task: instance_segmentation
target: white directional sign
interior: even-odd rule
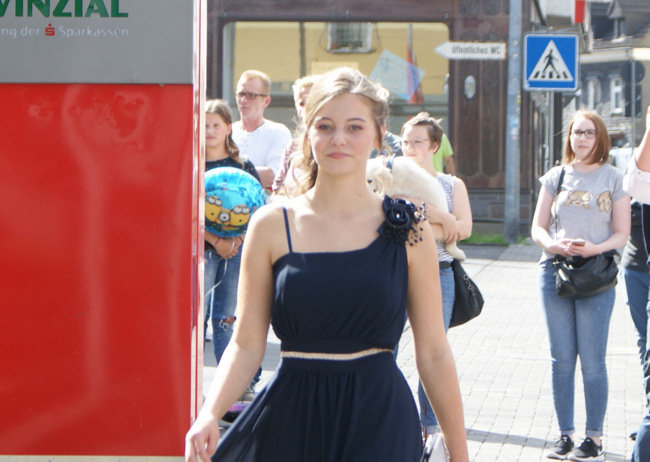
[[[536,34],[527,34],[524,38],[524,89],[529,91],[533,90],[556,91],[576,91],[578,86],[578,35]]]
[[[506,46],[505,42],[454,42],[446,41],[434,48],[434,51],[445,58],[455,60],[504,60],[506,57]]]

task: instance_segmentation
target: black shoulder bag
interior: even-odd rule
[[[585,258],[577,256],[564,257],[560,255],[556,255],[553,261],[556,289],[560,297],[571,299],[581,299],[597,295],[613,288],[617,282],[618,269],[614,256],[618,254],[615,250],[610,251],[590,257]],[[554,199],[556,205],[565,173],[565,168],[562,168]],[[556,238],[557,236],[557,229],[559,206],[558,204],[555,218]]]
[[[453,272],[455,288],[455,299],[453,307],[452,315],[449,328],[455,327],[463,324],[478,316],[481,312],[484,304],[484,300],[482,295],[474,281],[467,275],[459,260],[454,259],[451,264]]]

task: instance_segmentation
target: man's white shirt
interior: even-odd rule
[[[279,170],[282,156],[285,150],[291,141],[291,132],[285,125],[265,119],[264,123],[252,132],[247,132],[242,129],[241,120],[233,124],[232,136],[242,155],[248,158],[257,167],[270,167],[276,175]]]

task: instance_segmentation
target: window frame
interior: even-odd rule
[[[589,110],[596,111],[601,102],[602,95],[600,89],[600,80],[596,77],[587,78],[586,106]]]
[[[371,22],[327,22],[327,50],[332,53],[369,53],[373,51],[372,45],[373,25]],[[345,39],[337,35],[342,35],[346,33],[351,36],[356,33],[358,40],[351,38]],[[351,26],[359,26],[358,31],[353,31]],[[355,45],[356,41],[360,45]]]
[[[623,79],[620,75],[614,75],[610,77],[610,112],[613,114],[623,114],[625,109],[624,89],[625,83]],[[617,96],[619,101],[617,102]]]

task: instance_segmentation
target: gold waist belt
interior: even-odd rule
[[[292,358],[316,360],[331,360],[340,361],[353,360],[385,352],[392,352],[392,350],[385,348],[373,348],[351,353],[316,353],[293,351],[281,351],[281,357],[286,358]]]

